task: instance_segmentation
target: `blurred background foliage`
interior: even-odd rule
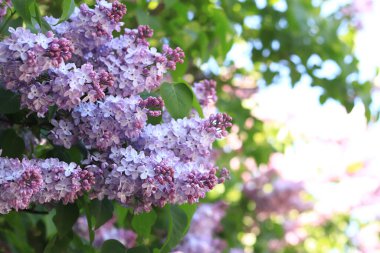
[[[377,113],[369,110],[372,85],[370,81],[359,81],[358,60],[354,54],[354,42],[356,29],[351,20],[351,16],[336,12],[326,14],[322,13],[322,7],[325,1],[297,0],[132,0],[123,0],[129,10],[123,21],[129,27],[146,24],[154,29],[155,35],[150,41],[152,46],[159,47],[164,43],[180,47],[185,51],[186,57],[185,63],[181,65],[173,72],[171,77],[175,82],[183,80],[190,83],[206,78],[215,79],[218,83],[218,108],[232,116],[234,121],[230,137],[238,139],[236,146],[232,148],[225,143],[229,140],[222,141],[218,144],[219,152],[218,164],[222,167],[229,167],[232,161],[247,161],[251,158],[258,165],[267,164],[272,153],[284,151],[293,141],[291,135],[279,141],[276,137],[281,129],[267,125],[253,115],[250,108],[244,101],[263,87],[288,81],[293,86],[305,82],[321,88],[320,102],[324,103],[329,97],[339,102],[350,112],[356,102],[360,101],[364,104],[368,120]],[[253,252],[269,252],[269,242],[284,237],[284,220],[274,216],[263,220],[256,213],[256,204],[244,194],[242,178],[247,171],[245,164],[239,164],[231,172],[231,180],[213,190],[203,202],[225,201],[230,205],[222,222],[223,228],[219,236],[227,241],[229,248],[243,248]],[[47,237],[54,235],[54,227],[50,219],[52,214],[42,220],[31,214],[19,216],[12,214],[0,217],[0,239],[7,230],[6,238],[16,245],[15,252],[40,252]],[[350,242],[344,234],[350,222],[347,216],[337,216],[317,227],[311,226],[307,228],[309,239],[297,245],[288,245],[274,252],[327,252],[331,249],[338,249],[338,252],[348,252]],[[36,0],[42,15],[51,15],[58,17],[62,14],[61,1],[49,0]],[[116,206],[115,211],[121,221],[117,225],[131,226],[132,214]],[[6,26],[18,26],[21,22],[16,13],[1,31],[6,34]],[[158,237],[151,235],[142,242],[145,246],[158,244]],[[79,246],[79,240],[73,240],[77,252],[92,252],[84,245]],[[162,233],[164,223],[158,218],[154,230]],[[76,0],[77,5],[84,2],[92,6],[96,1],[88,0]],[[70,151],[72,156],[80,155],[80,151]],[[241,51],[248,60],[238,58]],[[273,100],[273,107],[283,106]],[[28,243],[33,243],[33,249],[29,248]],[[157,209],[157,214],[166,211]],[[5,253],[8,246],[3,247]]]

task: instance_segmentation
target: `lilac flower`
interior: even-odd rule
[[[12,3],[11,0],[0,0],[0,21],[6,16],[7,12],[8,9],[12,7]]]
[[[209,105],[210,104],[215,104],[217,100],[216,91],[216,82],[213,80],[206,80],[208,79],[198,82],[194,83],[194,92],[201,106],[205,107]]]
[[[16,29],[10,28],[9,30],[11,35],[0,43],[0,65],[2,72],[7,71],[8,76],[4,76],[5,87],[10,89],[14,88],[12,82],[29,82],[36,78],[49,69],[54,67],[58,67],[64,61],[68,61],[71,57],[74,49],[71,41],[63,38],[62,39],[54,38],[54,35],[51,31],[46,34],[34,34],[23,28],[20,27]],[[12,67],[8,72],[5,68],[9,69],[9,63],[12,63]]]
[[[37,203],[42,204],[54,201],[62,201],[65,203],[72,202],[85,191],[89,191],[94,183],[94,177],[92,173],[86,170],[82,170],[74,163],[68,164],[53,158],[43,160],[37,159],[28,160],[26,159],[21,160],[0,157],[0,189],[1,193],[0,200],[0,213],[5,214],[12,210],[27,209],[31,203]]]
[[[50,137],[56,145],[62,145],[69,149],[79,139],[89,148],[96,148],[100,150],[106,150],[115,145],[120,145],[138,137],[146,123],[147,117],[148,109],[143,108],[139,105],[140,97],[136,96],[125,98],[111,96],[107,96],[103,102],[89,103],[82,103],[75,107],[70,118],[60,120],[58,124],[55,120],[51,121],[55,128],[51,132]]]
[[[90,156],[85,163],[88,170],[98,172],[95,176],[99,186],[92,193],[92,197],[101,199],[105,197],[116,200],[135,209],[136,212],[147,211],[154,206],[163,206],[167,203],[191,203],[196,202],[219,183],[223,182],[229,176],[225,169],[219,171],[212,161],[210,153],[212,144],[220,135],[214,131],[208,131],[211,127],[208,119],[191,118],[191,119],[176,120],[159,125],[147,125],[143,130],[140,137],[131,143],[135,147],[129,146],[125,148],[113,146],[107,156],[105,152],[100,156]],[[225,125],[216,125],[222,128],[230,124],[224,120]]]
[[[168,123],[164,123],[159,125],[148,125],[144,128],[137,145],[142,145],[144,149],[154,152],[158,151],[169,150],[172,152],[183,161],[206,161],[211,150],[212,143],[218,138],[220,138],[226,135],[226,128],[231,127],[231,118],[224,114],[216,114],[218,115],[213,115],[208,119],[203,119],[197,118],[172,120]]]
[[[77,7],[68,21],[57,25],[58,21],[57,19],[51,18],[45,19],[52,25],[56,25],[55,29],[62,36],[71,40],[75,45],[75,53],[85,58],[89,57],[88,53],[100,46],[112,40],[112,35],[113,31],[120,31],[121,27],[124,23],[119,22],[125,14],[126,10],[125,6],[116,1],[111,4],[103,0],[99,0],[93,10],[83,3],[78,10]]]

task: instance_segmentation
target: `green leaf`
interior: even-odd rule
[[[189,205],[182,207],[173,205],[171,206],[167,206],[166,209],[169,210],[169,229],[167,237],[165,242],[161,249],[160,253],[167,253],[179,243],[183,238],[189,228],[192,216],[195,211],[196,207]]]
[[[46,20],[41,17],[41,14],[37,4],[36,3],[32,3],[34,4],[34,19],[36,20],[40,27],[43,32],[51,31],[52,29],[48,23],[47,24]]]
[[[62,3],[62,13],[59,22],[60,23],[69,19],[75,8],[75,1],[73,0],[63,0]]]
[[[19,111],[20,109],[20,96],[10,91],[0,88],[0,113],[7,114],[15,113]]]
[[[204,118],[204,114],[201,106],[193,90],[190,85],[184,82],[188,87],[191,91],[193,95],[192,107],[196,110],[201,118]]]
[[[15,131],[12,129],[8,129],[0,133],[0,149],[2,149],[2,156],[17,158],[21,158],[25,150],[25,145],[23,139],[17,135]]]
[[[31,15],[30,10],[33,6],[34,0],[12,0],[12,3],[14,8],[18,14],[18,15],[22,17],[25,23],[30,24],[31,24],[32,19],[31,21],[32,16]]]
[[[104,200],[95,200],[91,201],[90,206],[91,214],[95,219],[95,229],[99,228],[101,226],[106,222],[112,218],[113,214],[113,209],[114,211],[113,205],[111,201],[107,199],[102,199]]]
[[[137,246],[139,247],[135,247],[127,250],[127,253],[150,253],[149,248],[148,248],[144,246]]]
[[[83,154],[79,146],[74,146],[69,149],[65,149],[64,147],[55,147],[47,152],[47,157],[52,157],[57,158],[67,163],[74,162],[78,164],[83,160]]]
[[[59,237],[62,238],[72,231],[72,228],[79,216],[79,210],[76,204],[71,204],[65,205],[61,204],[56,207],[56,214],[53,218],[54,223],[57,229]]]
[[[191,109],[193,102],[193,94],[191,89],[184,83],[173,83],[175,84],[163,83],[160,89],[160,94],[164,101],[166,108],[170,114],[174,119],[182,118],[186,117],[189,113]]]
[[[136,215],[133,216],[132,223],[132,227],[136,233],[137,233],[140,238],[144,238],[149,237],[151,230],[151,229],[155,222],[157,218],[157,213],[153,210],[151,210],[151,211],[147,213],[143,213]]]
[[[117,220],[116,222],[119,227],[123,227],[125,225],[125,221],[128,214],[129,210],[128,208],[119,204],[116,204],[115,207],[115,215]]]
[[[57,235],[56,235],[52,238],[49,241],[43,252],[44,253],[66,253],[71,240],[72,240],[73,234],[71,231],[70,233],[65,235],[61,237]]]
[[[126,253],[127,251],[123,244],[116,240],[112,239],[104,242],[101,248],[101,253]]]

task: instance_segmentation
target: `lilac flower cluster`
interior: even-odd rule
[[[84,192],[90,190],[92,185],[95,183],[93,174],[87,170],[82,170],[74,163],[68,164],[53,158],[43,160],[35,159],[29,160],[25,159],[21,160],[8,158],[0,158],[0,213],[5,214],[12,210],[27,209],[31,203],[37,203],[42,204],[55,201],[61,201],[65,203],[73,202],[79,196]]]
[[[196,253],[200,252],[205,253],[219,253],[223,252],[227,246],[226,242],[218,238],[216,234],[222,231],[221,221],[225,214],[227,205],[221,202],[213,204],[204,204],[200,205],[193,217],[191,225],[189,231],[179,246],[175,249],[173,253]]]
[[[46,34],[33,34],[28,30],[20,27],[16,29],[12,28],[9,29],[11,35],[0,43],[0,59],[2,74],[7,74],[4,78],[6,88],[16,90],[19,82],[28,83],[35,79],[44,72],[57,65],[57,63],[63,59],[69,59],[73,49],[71,43],[65,39],[56,39],[51,31]]]
[[[127,249],[135,247],[136,243],[137,235],[133,231],[121,228],[118,228],[114,225],[116,221],[115,217],[113,217],[99,228],[95,230],[95,234],[93,244],[94,247],[99,248],[101,247],[104,241],[112,239],[117,240],[123,244]],[[77,221],[73,228],[76,233],[81,237],[89,241],[89,236],[88,225],[86,217],[82,216]]]
[[[0,0],[0,21],[2,21],[2,19],[6,16],[8,9],[12,7],[12,3],[11,0]]]
[[[105,197],[116,200],[125,205],[134,207],[136,212],[148,211],[154,206],[163,206],[168,203],[192,203],[201,198],[218,183],[222,183],[228,176],[228,172],[225,168],[219,171],[210,158],[211,145],[217,137],[216,131],[210,131],[210,119],[203,120],[198,118],[176,120],[159,125],[147,125],[143,130],[139,139],[131,144],[137,148],[130,146],[125,148],[113,147],[109,154],[103,153],[93,154],[87,161],[86,169],[94,173],[99,187],[94,188],[93,197],[101,199]],[[221,126],[217,124],[215,125],[224,129],[228,124]],[[224,114],[224,118],[229,117]]]
[[[206,79],[199,82],[194,83],[194,87],[193,89],[200,104],[205,107],[209,105],[210,104],[215,104],[217,100],[216,89],[216,81],[214,80],[210,80]]]
[[[45,18],[54,28],[54,32],[34,34],[25,28],[10,29],[11,36],[0,43],[0,74],[5,88],[21,94],[21,106],[37,113],[39,117],[44,117],[50,106],[57,105],[59,109],[71,110],[82,102],[101,100],[107,95],[112,95],[126,97],[139,94],[145,90],[150,91],[159,87],[164,74],[169,70],[175,69],[176,63],[183,62],[184,54],[180,48],[172,49],[165,45],[161,54],[154,48],[149,48],[149,43],[145,40],[154,34],[148,26],[141,26],[136,29],[128,29],[119,37],[113,37],[112,31],[120,31],[123,24],[120,20],[126,12],[125,6],[116,1],[112,3],[102,0],[97,2],[95,9],[91,9],[86,5],[81,5],[68,20],[57,25],[58,20],[51,17]]]
[[[156,48],[150,48],[147,39],[153,36],[153,31],[147,26],[140,26],[136,29],[125,29],[124,33],[118,37],[112,38],[112,31],[120,31],[123,23],[119,22],[126,12],[126,7],[115,0],[112,4],[103,0],[96,3],[95,9],[91,9],[84,5],[75,11],[68,22],[62,23],[56,26],[56,30],[60,35],[70,39],[75,44],[75,53],[82,58],[82,61],[88,61],[97,66],[108,70],[115,78],[115,85],[108,89],[109,94],[114,95],[120,95],[124,97],[141,93],[145,90],[150,91],[159,87],[164,74],[169,70],[174,70],[177,63],[183,63],[184,53],[180,48],[172,49],[165,44],[163,48],[163,53],[158,53]],[[58,20],[48,17],[47,21],[52,24],[56,24]]]
[[[52,121],[54,128],[51,132],[50,137],[55,145],[62,145],[69,148],[80,139],[84,143],[87,148],[92,149],[106,150],[113,146],[117,146],[125,143],[130,140],[138,137],[146,123],[149,110],[144,107],[143,100],[138,96],[132,96],[128,98],[124,98],[111,96],[107,96],[104,101],[99,101],[95,103],[82,103],[73,110],[70,118]]]
[[[140,98],[141,92],[156,90],[160,85],[165,73],[169,70],[174,70],[177,63],[183,63],[184,53],[180,48],[173,49],[164,44],[161,54],[154,48],[150,48],[147,39],[153,36],[153,31],[147,26],[140,26],[136,29],[127,29],[118,37],[113,37],[114,30],[120,32],[123,24],[121,20],[126,12],[125,6],[116,1],[110,2],[98,0],[93,10],[86,5],[76,9],[68,21],[60,23],[55,18],[49,17],[45,20],[53,26],[54,32],[35,34],[24,28],[10,29],[11,36],[0,43],[0,79],[4,84],[4,88],[20,94],[22,106],[44,117],[51,107],[55,105],[58,109],[51,120],[52,128],[48,137],[54,145],[61,145],[68,148],[79,142],[83,143],[88,151],[88,157],[83,163],[85,170],[79,172],[91,178],[91,187],[90,196],[94,198],[109,198],[134,208],[137,212],[150,210],[154,206],[162,206],[168,203],[196,202],[217,184],[223,182],[229,176],[226,169],[219,170],[214,164],[211,154],[213,142],[227,135],[226,129],[232,126],[231,119],[227,114],[218,113],[202,120],[197,116],[175,120],[167,114],[164,123],[156,125],[147,124],[149,117],[156,117],[166,113],[163,101],[160,97]],[[16,204],[9,207],[16,209],[25,208],[44,187],[50,186],[50,181],[46,183],[45,172],[50,175],[50,169],[40,169],[43,160],[34,162],[41,179],[33,186],[25,205]],[[202,85],[195,85],[200,96],[201,104],[206,107],[206,102],[216,101],[215,82],[207,79]],[[66,175],[65,169],[72,167],[56,160],[45,160],[57,163],[63,168],[56,173]],[[78,192],[75,187],[69,201],[73,200]],[[57,186],[68,180],[51,181]],[[70,182],[66,186],[70,189],[78,185]],[[62,199],[67,202],[67,196],[60,198],[51,198],[52,201]],[[25,194],[13,189],[16,195]],[[37,177],[32,173],[29,177]]]

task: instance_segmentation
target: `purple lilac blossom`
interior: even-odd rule
[[[127,249],[135,247],[136,243],[137,235],[131,230],[120,228],[115,227],[116,218],[113,217],[99,228],[95,230],[95,234],[93,243],[93,247],[100,248],[105,241],[112,239],[117,240],[124,245]],[[77,221],[73,228],[74,231],[82,238],[89,240],[89,236],[88,225],[86,217],[82,216]]]
[[[212,80],[206,80],[208,79],[198,82],[194,83],[194,87],[193,89],[196,96],[199,102],[202,107],[206,107],[210,104],[215,104],[217,100],[216,89],[216,81]]]
[[[49,31],[46,35],[41,33],[35,34],[31,33],[29,30],[19,27],[17,29],[9,28],[10,36],[1,42],[0,43],[0,66],[3,80],[5,83],[5,87],[12,90],[17,89],[20,82],[21,82],[25,85],[42,74],[45,71],[55,66],[63,59],[70,59],[72,49],[73,50],[71,42],[67,40],[54,38],[54,34]]]
[[[120,20],[126,12],[125,6],[116,1],[111,4],[103,0],[98,2],[94,9],[90,9],[88,6],[84,5],[76,9],[69,22],[64,22],[54,27],[55,31],[62,36],[71,40],[75,46],[75,54],[85,61],[89,61],[95,66],[106,68],[115,78],[115,85],[109,88],[108,92],[112,95],[120,95],[124,97],[141,93],[145,90],[150,91],[159,87],[165,73],[169,70],[174,70],[177,63],[183,63],[184,53],[180,48],[173,49],[166,45],[163,48],[163,53],[158,53],[156,48],[150,48],[147,39],[153,36],[153,31],[147,26],[140,26],[136,29],[125,29],[124,34],[114,38],[111,32],[116,31],[120,32],[123,24]],[[51,25],[56,24],[58,20],[50,17],[46,19]]]
[[[148,211],[154,206],[163,206],[167,203],[177,204],[186,202],[193,203],[204,197],[206,193],[215,187],[218,183],[222,183],[228,176],[228,171],[224,169],[220,170],[214,164],[211,158],[211,146],[216,139],[222,137],[221,133],[226,134],[222,130],[230,126],[230,118],[222,113],[214,116],[224,119],[222,124],[215,122],[214,118],[206,119],[195,118],[176,120],[159,125],[147,125],[136,142],[130,143],[137,148],[130,146],[124,148],[112,147],[109,154],[103,153],[92,154],[85,163],[87,163],[86,169],[93,172],[98,183],[92,194],[94,198],[105,198],[114,199],[123,204],[134,208],[136,212]]]
[[[168,150],[171,152],[182,161],[196,161],[205,162],[209,160],[209,156],[212,149],[211,145],[215,140],[227,136],[226,128],[231,127],[231,117],[225,114],[219,113],[215,115],[211,115],[208,119],[203,119],[196,117],[188,119],[180,119],[176,120],[172,119],[170,122],[157,125],[148,125],[142,130],[141,138],[138,143],[143,149],[153,153],[159,151]]]
[[[84,65],[79,69],[73,64],[61,65],[60,68],[49,70],[49,80],[37,81],[20,87],[18,91],[21,92],[21,102],[22,106],[38,113],[39,116],[44,116],[49,109],[50,106],[57,105],[59,109],[67,110],[71,110],[81,103],[87,101],[94,102],[105,97],[104,90],[110,85],[112,85],[112,77],[105,70],[94,70],[92,65],[88,63]]]
[[[155,48],[149,48],[149,44],[146,39],[153,35],[153,31],[147,26],[140,26],[136,29],[125,29],[125,33],[119,37],[113,37],[112,32],[121,30],[123,24],[120,20],[126,12],[125,6],[116,1],[112,3],[102,0],[97,2],[95,8],[91,9],[86,5],[76,8],[69,20],[56,25],[59,21],[51,16],[45,19],[54,27],[54,33],[50,31],[45,34],[33,34],[28,30],[20,27],[16,29],[10,28],[11,35],[0,43],[0,67],[1,79],[4,83],[4,88],[11,90],[21,95],[21,106],[37,113],[39,117],[44,117],[50,106],[57,105],[58,109],[70,111],[81,102],[101,100],[107,95],[112,95],[126,97],[139,94],[145,90],[150,91],[159,87],[164,74],[169,70],[175,69],[176,63],[183,63],[184,53],[180,48],[172,49],[166,44],[163,48],[163,53],[158,53]],[[152,114],[158,116],[158,111]]]
[[[0,0],[0,21],[2,21],[2,19],[6,16],[8,9],[12,7],[12,3],[11,0]]]
[[[82,170],[74,163],[68,164],[53,158],[43,160],[37,159],[30,160],[26,159],[21,160],[17,159],[7,158],[0,157],[0,213],[4,214],[14,210],[27,209],[31,203],[37,203],[42,204],[57,201],[61,201],[65,204],[73,202],[85,191],[89,191],[94,183],[94,178],[92,172]]]
[[[51,121],[54,127],[50,135],[50,139],[57,145],[62,145],[69,149],[79,138],[87,148],[91,149],[106,150],[113,146],[119,146],[130,140],[138,137],[146,123],[149,110],[140,105],[141,98],[138,96],[133,96],[128,98],[124,98],[111,96],[107,96],[104,101],[93,103],[82,103],[73,110],[70,118]]]
[[[39,117],[45,116],[51,106],[56,105],[58,110],[51,122],[53,126],[49,136],[53,143],[69,148],[80,140],[89,151],[89,158],[82,162],[86,169],[79,172],[91,178],[92,189],[89,195],[94,198],[109,198],[134,208],[136,212],[147,211],[154,206],[163,206],[167,203],[175,203],[196,202],[217,184],[223,182],[229,176],[226,169],[219,170],[214,164],[212,154],[212,142],[227,135],[226,129],[231,126],[231,119],[228,115],[220,113],[211,115],[204,120],[196,116],[175,120],[168,116],[164,124],[156,125],[147,124],[148,116],[158,117],[165,112],[163,99],[154,97],[142,98],[138,95],[144,91],[151,91],[158,88],[166,72],[175,69],[177,63],[183,63],[184,53],[180,48],[173,49],[164,44],[161,54],[154,48],[150,48],[147,39],[153,36],[153,31],[147,26],[140,26],[136,29],[128,29],[119,37],[113,37],[113,31],[121,31],[121,20],[126,11],[125,6],[116,1],[109,3],[103,0],[99,0],[93,10],[86,5],[76,8],[69,20],[56,25],[58,20],[50,17],[45,19],[54,26],[54,31],[46,34],[33,34],[24,28],[10,29],[11,36],[0,43],[0,69],[5,88],[21,94],[21,106],[37,113]],[[42,160],[33,160],[37,167],[26,174],[25,178],[33,178],[32,190],[28,189],[24,195],[28,197],[22,204],[13,204],[9,208],[18,209],[25,208],[32,200],[42,204],[49,200],[34,200],[34,189],[40,189],[46,186],[45,171],[50,169],[38,167]],[[214,81],[205,81],[205,89],[198,88],[199,93],[207,99],[216,101]],[[50,188],[71,189],[70,179],[48,183]],[[54,167],[53,161],[61,166],[63,170],[57,170],[58,174],[73,166],[54,160],[47,160]],[[51,202],[62,199],[66,202],[74,200],[76,191],[72,190],[73,195],[68,201],[66,195],[60,198],[52,197]],[[56,183],[61,186],[50,186]],[[24,159],[22,165],[28,161]]]

